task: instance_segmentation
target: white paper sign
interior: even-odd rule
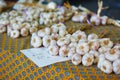
[[[42,47],[43,48],[34,48],[22,50],[20,51],[29,58],[37,65],[40,67],[42,67],[52,64],[59,62],[61,62],[65,61],[70,60],[69,58],[65,57],[55,56],[51,56],[48,51],[47,49]]]

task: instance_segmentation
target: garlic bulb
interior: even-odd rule
[[[92,65],[94,60],[94,56],[88,53],[87,52],[84,56],[83,54],[82,60],[82,64],[85,66],[91,66]]]
[[[112,48],[112,49],[106,52],[105,54],[105,58],[109,60],[109,61],[113,61],[117,60],[120,56],[120,54],[119,56],[120,51],[117,49]]]
[[[91,22],[96,25],[100,25],[100,18],[96,15],[92,15],[90,19],[90,23]]]
[[[120,59],[118,59],[114,61],[113,64],[113,70],[115,74],[120,74]]]
[[[48,47],[50,46],[51,40],[51,36],[47,35],[43,37],[43,41],[41,42],[43,42],[43,46],[47,48]]]
[[[80,16],[82,16],[80,14],[78,15],[79,14],[75,15],[72,17],[72,21],[77,22],[81,21],[80,20]]]
[[[68,54],[68,58],[72,59],[73,56],[76,52],[76,48],[74,47],[70,47],[72,48],[69,48]]]
[[[93,40],[98,39],[98,36],[94,33],[92,33],[88,35],[88,40]]]
[[[28,36],[29,34],[29,30],[26,28],[22,28],[20,34],[23,36]]]
[[[79,65],[81,63],[82,59],[81,55],[79,54],[74,54],[72,58],[72,63],[75,65]]]
[[[38,36],[40,37],[44,37],[46,34],[45,29],[42,29],[38,31]]]
[[[113,46],[113,42],[108,38],[102,38],[104,39],[100,39],[100,43],[101,47],[107,47],[111,48]]]
[[[87,43],[81,43],[83,44],[78,44],[76,47],[76,51],[78,54],[85,55],[83,54],[88,53],[89,49],[89,47]]]
[[[49,2],[47,6],[48,9],[56,9],[57,5],[55,2]]]
[[[59,52],[59,56],[63,56],[64,57],[68,56],[69,49],[68,46],[61,46]]]
[[[60,38],[57,42],[58,46],[62,46],[67,45],[70,43],[70,40],[64,37],[62,38]]]
[[[98,63],[99,59],[99,57],[100,53],[94,50],[90,50],[89,53],[90,55],[91,53],[94,57],[94,62],[92,63]]]
[[[97,67],[100,68],[101,68],[102,63],[105,59],[105,55],[104,54],[100,54],[98,58],[98,62]]]
[[[6,27],[2,25],[0,25],[0,33],[2,33],[6,32]]]
[[[17,30],[12,30],[10,34],[10,37],[14,38],[18,38],[20,36],[20,32]]]
[[[98,50],[100,46],[99,42],[96,40],[90,40],[92,41],[88,41],[88,44],[91,50]]]
[[[54,56],[58,55],[59,49],[60,48],[56,45],[51,45],[48,47],[49,53],[53,56]]]
[[[103,54],[110,50],[112,48],[106,47],[100,47],[98,50],[99,53]]]
[[[108,74],[112,73],[113,67],[111,62],[107,60],[103,60],[103,62],[101,62],[101,67],[100,68],[102,72],[103,70],[103,72]]]
[[[103,16],[99,19],[101,19],[101,23],[102,25],[106,25],[108,17],[107,16]]]
[[[31,45],[36,48],[41,46],[42,44],[42,39],[40,37],[36,36],[32,36],[31,39]]]

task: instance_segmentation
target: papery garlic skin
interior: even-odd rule
[[[76,55],[75,53],[72,57],[72,63],[75,65],[79,65],[81,63],[82,59],[81,55],[76,53]]]
[[[82,64],[85,66],[91,66],[92,65],[94,60],[94,56],[88,53],[87,52],[84,56],[83,54],[82,60]]]
[[[120,74],[120,59],[118,59],[114,61],[113,64],[113,70],[115,74]]]

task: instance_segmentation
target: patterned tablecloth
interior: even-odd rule
[[[10,38],[4,33],[5,34],[0,34],[0,80],[36,80],[47,80],[51,79],[60,80],[85,80],[111,80],[109,79],[116,80],[120,80],[120,75],[115,75],[114,73],[110,74],[109,75],[104,73],[98,69],[96,65],[91,66],[89,67],[85,67],[82,65],[80,65],[76,66],[71,63],[71,61],[63,62],[58,63],[54,64],[41,68],[40,68],[36,65],[29,59],[23,54],[19,51],[22,49],[27,49],[31,47],[30,44],[30,36],[26,37],[23,37],[18,39],[14,39]],[[84,28],[87,34],[93,32],[98,34],[102,31],[108,31],[108,35],[104,37],[110,37],[114,42],[118,42],[118,41],[120,38],[120,28],[112,26],[100,26],[98,27],[86,29]],[[69,25],[68,31],[70,32],[74,31],[73,32],[78,29],[84,29],[80,27],[85,27],[85,25],[83,24],[75,24],[71,22],[69,22],[65,24],[68,25]]]

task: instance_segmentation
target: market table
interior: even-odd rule
[[[99,69],[97,68],[96,64],[92,66],[88,67],[85,67],[81,64],[77,66],[73,65],[71,61],[62,62],[53,64],[45,67],[41,68],[36,65],[28,58],[23,54],[19,51],[23,49],[27,49],[31,48],[30,43],[30,36],[26,37],[21,37],[17,39],[13,39],[7,36],[5,32],[4,34],[0,34],[0,80],[53,80],[51,79],[60,80],[97,80],[108,80],[112,79],[114,80],[118,80],[120,79],[120,75],[115,75],[114,73],[110,74],[106,74]],[[84,28],[87,27],[86,24],[75,23],[70,21],[69,21],[65,23],[68,27],[69,26],[67,29],[69,32],[73,32],[79,29],[81,29],[85,31],[88,34],[92,32],[97,33],[95,34],[100,34],[102,30],[103,31],[107,31],[108,32],[106,36],[103,37],[109,37],[116,43],[120,41],[120,28],[116,27],[112,25],[104,26],[92,27]]]

